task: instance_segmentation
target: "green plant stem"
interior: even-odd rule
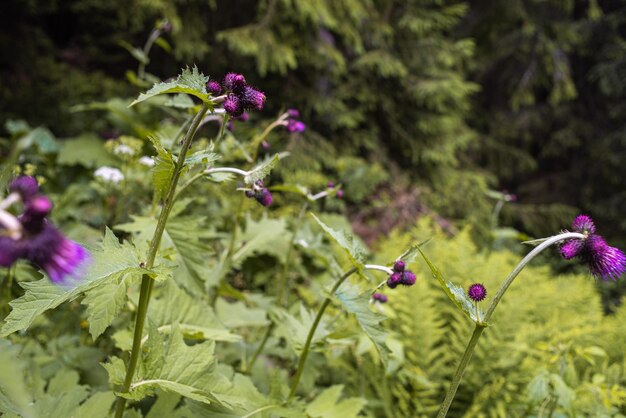
[[[356,267],[343,274],[337,281],[331,290],[329,295],[322,304],[316,316],[307,336],[304,347],[299,360],[296,372],[294,376],[288,400],[294,397],[298,387],[299,383],[310,348],[314,335],[325,311],[331,302],[333,295],[345,280],[351,275],[357,271]]]
[[[159,29],[153,29],[145,44],[144,43],[143,52],[146,58],[147,58],[152,47],[157,38],[160,36],[161,32]],[[137,72],[139,80],[143,80],[145,73],[145,68],[147,63],[143,62],[140,62],[138,68]]]
[[[462,377],[468,364],[477,343],[482,333],[487,326],[492,314],[507,290],[518,275],[529,263],[533,259],[544,250],[553,245],[564,240],[573,239],[584,239],[587,237],[581,233],[566,232],[549,238],[541,243],[525,256],[515,268],[511,272],[504,281],[496,294],[492,299],[484,317],[483,322],[476,324],[474,331],[451,382],[445,398],[440,408],[437,418],[445,418],[455,396]]]
[[[185,158],[201,121],[209,108],[208,104],[204,103],[194,119],[183,139],[182,147],[176,163],[175,167],[164,202],[149,249],[147,259],[145,265],[146,270],[153,267],[167,221],[169,215],[173,206],[176,188],[184,165]],[[124,393],[129,391],[140,354],[142,336],[151,293],[153,287],[154,281],[149,275],[144,275],[141,282],[140,293],[136,317],[131,356],[129,361],[123,386],[121,392]],[[126,399],[122,397],[118,397],[115,416],[117,418],[121,418],[125,409]]]

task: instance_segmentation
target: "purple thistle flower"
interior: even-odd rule
[[[329,181],[327,185],[327,188],[334,188],[335,186],[334,182],[330,181]]]
[[[219,83],[215,81],[208,81],[206,85],[207,92],[213,95],[217,95],[221,93],[222,89]]]
[[[273,198],[270,192],[267,188],[263,188],[257,192],[256,193],[254,197],[259,203],[266,207],[269,207],[273,201]]]
[[[397,260],[393,265],[393,270],[396,272],[402,272],[404,271],[406,266],[404,261],[400,260]]]
[[[402,275],[401,284],[406,286],[410,286],[414,285],[416,281],[416,277],[414,273],[408,270],[401,273]]]
[[[293,108],[287,110],[287,113],[290,118],[299,118],[300,114],[300,113],[297,109]]]
[[[583,249],[580,254],[582,260],[586,262],[591,272],[596,278],[600,278],[604,280],[615,280],[621,276],[626,270],[626,255],[620,250],[614,247],[609,246],[601,236],[597,235],[590,235],[585,241]]]
[[[381,303],[385,303],[388,301],[388,297],[384,294],[380,293],[375,293],[372,295],[372,299]]]
[[[297,120],[291,119],[287,121],[287,123],[286,128],[288,132],[293,133],[300,133],[305,131],[306,127],[306,125],[302,122]]]
[[[233,117],[237,117],[242,115],[244,109],[243,108],[238,97],[233,94],[229,94],[225,100],[223,106],[225,111]]]
[[[265,102],[266,98],[265,94],[254,88],[249,86],[244,86],[243,93],[239,97],[242,103],[244,108],[253,108],[257,110],[262,110]]]
[[[561,245],[559,249],[562,257],[567,260],[571,259],[575,257],[580,254],[585,244],[585,240],[569,240]]]
[[[581,214],[581,215],[576,216],[572,223],[572,227],[574,231],[581,233],[588,234],[593,234],[597,231],[593,220],[589,216]]]
[[[399,284],[401,284],[403,277],[402,278],[402,273],[398,272],[394,272],[396,273],[391,274],[387,281],[387,286],[392,289],[396,288]]]
[[[578,257],[587,264],[590,271],[594,277],[606,280],[610,279],[615,280],[626,272],[626,255],[620,250],[614,247],[608,245],[602,236],[595,234],[596,228],[592,218],[586,215],[578,215],[574,220],[571,227],[577,232],[587,235],[586,239],[575,239],[569,240],[560,245],[559,251],[564,259],[570,259]]]
[[[487,295],[487,291],[483,284],[477,283],[476,283],[469,286],[467,294],[469,298],[476,302],[480,302],[480,301],[484,300]]]
[[[38,185],[37,181],[34,177],[28,176],[21,176],[14,179],[11,183],[9,187],[10,192],[18,193],[24,202],[25,201],[36,195],[38,192]]]
[[[43,269],[51,280],[56,283],[66,283],[68,278],[78,279],[83,272],[90,258],[89,253],[79,244],[65,237],[53,226],[45,221],[38,233],[27,238],[23,244],[23,253],[22,257],[37,265]]]
[[[240,74],[234,73],[227,73],[224,78],[223,85],[225,90],[233,92],[238,94],[243,92],[243,91],[246,86],[246,81],[244,76]]]
[[[344,192],[341,188],[340,190],[338,190],[336,194],[337,198],[343,198],[344,194]]]

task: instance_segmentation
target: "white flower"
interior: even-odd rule
[[[104,181],[115,183],[118,183],[124,179],[124,175],[119,169],[106,166],[104,166],[99,168],[95,171],[94,175]]]
[[[155,162],[153,158],[148,156],[143,156],[138,160],[140,164],[150,167],[151,167],[155,165]]]
[[[135,154],[134,150],[129,146],[124,144],[119,144],[113,149],[114,154],[119,155],[129,155],[131,156]]]

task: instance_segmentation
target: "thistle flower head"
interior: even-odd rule
[[[388,299],[387,295],[380,293],[375,293],[372,295],[372,299],[381,303],[385,303],[389,300]]]
[[[305,131],[306,130],[306,126],[303,122],[293,119],[291,119],[287,121],[287,123],[286,128],[288,132],[293,133],[301,133]]]
[[[402,273],[398,272],[394,272],[396,273],[391,274],[388,279],[387,282],[387,286],[392,289],[396,288],[402,281]]]
[[[20,176],[12,181],[9,187],[10,192],[18,193],[22,199],[22,200],[26,201],[38,193],[38,185],[37,181],[34,177],[30,176]]]
[[[246,85],[246,81],[244,76],[240,74],[236,73],[227,73],[225,77],[224,76],[223,86],[225,90],[233,92],[238,93],[242,92]]]
[[[233,94],[229,94],[226,98],[223,105],[225,111],[233,117],[237,117],[241,116],[244,110],[240,100],[237,96]]]
[[[340,190],[338,190],[336,194],[337,198],[343,198],[344,194],[344,192],[341,188]]]
[[[299,118],[300,114],[300,113],[297,109],[293,108],[287,110],[287,113],[290,118]]]
[[[592,218],[586,215],[582,214],[575,217],[572,223],[572,227],[574,231],[585,234],[593,234],[596,232],[596,228]]]
[[[469,286],[467,294],[470,299],[476,302],[480,302],[480,301],[484,300],[487,295],[487,291],[483,284],[477,283],[476,283]]]
[[[262,110],[265,102],[266,98],[265,94],[258,90],[254,88],[249,86],[245,86],[243,93],[240,97],[240,99],[244,108],[250,108],[258,110]]]
[[[269,207],[273,201],[273,198],[270,192],[267,188],[263,188],[254,195],[255,199],[262,205],[266,207]]]
[[[596,228],[592,219],[586,215],[577,215],[572,224],[572,229],[587,236],[583,239],[573,239],[567,241],[560,246],[559,250],[564,259],[570,259],[577,257],[587,264],[590,271],[594,277],[605,280],[615,280],[626,272],[626,255],[620,250],[607,244],[605,240],[602,236],[596,234]]]
[[[222,90],[221,86],[218,82],[214,81],[208,81],[206,85],[206,88],[207,92],[213,95],[218,95],[220,94]]]
[[[401,284],[407,286],[412,286],[416,281],[416,277],[414,273],[410,271],[406,271],[402,272],[402,277]]]
[[[406,266],[404,261],[400,260],[397,260],[393,265],[393,270],[396,272],[400,272],[404,271]]]

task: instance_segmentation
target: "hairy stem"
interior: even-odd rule
[[[209,108],[208,104],[203,103],[202,107],[193,120],[188,130],[183,139],[182,147],[176,163],[175,167],[158,221],[153,237],[151,241],[145,266],[146,270],[153,267],[167,221],[169,215],[173,206],[176,189],[183,167],[186,155],[190,147],[201,121]],[[141,282],[140,293],[136,317],[131,355],[126,372],[125,380],[121,392],[128,392],[131,385],[133,376],[137,365],[141,348],[141,343],[143,331],[151,293],[153,288],[154,280],[147,275],[144,275]],[[118,397],[115,416],[117,418],[121,418],[125,409],[126,399],[122,397]]]
[[[527,254],[511,272],[504,281],[496,294],[492,299],[486,312],[482,323],[477,323],[471,338],[462,357],[443,402],[440,407],[438,418],[445,418],[455,396],[460,382],[478,341],[484,329],[487,325],[495,309],[507,290],[522,270],[540,253],[549,247],[564,240],[573,239],[584,239],[587,237],[581,233],[566,232],[549,238],[544,241]]]
[[[358,270],[353,268],[339,278],[331,290],[329,295],[322,304],[316,316],[307,336],[303,350],[301,354],[288,398],[291,399],[295,396],[299,383],[309,352],[312,341],[315,333],[323,315],[332,300],[332,296],[346,279]]]

